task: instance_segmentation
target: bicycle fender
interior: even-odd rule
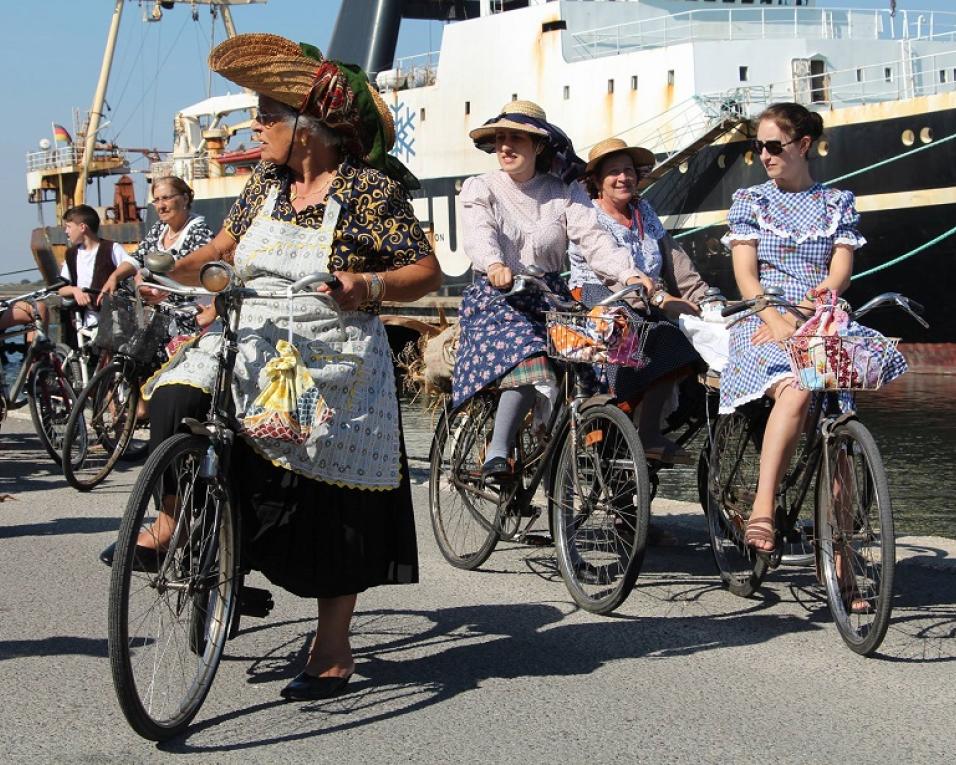
[[[612,394],[596,394],[586,399],[581,405],[579,410],[583,412],[584,410],[598,406],[611,405],[616,404],[617,400]]]

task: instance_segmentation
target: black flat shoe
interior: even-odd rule
[[[134,554],[133,569],[140,572],[153,573],[157,572],[160,564],[160,560],[156,549],[137,546]],[[107,567],[112,567],[116,549],[116,543],[114,542],[102,551],[99,556],[100,561],[104,563]]]
[[[513,469],[508,459],[501,457],[496,457],[489,460],[483,464],[481,474],[483,480],[495,479],[500,480],[509,478],[513,476]]]
[[[296,701],[304,701],[328,699],[340,693],[347,685],[353,673],[341,677],[335,676],[316,677],[305,672],[301,672],[281,690],[280,694],[284,699]]]

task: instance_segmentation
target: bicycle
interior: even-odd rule
[[[292,284],[285,292],[263,293],[236,284],[231,268],[219,262],[205,265],[200,274],[201,283],[214,289],[187,288],[163,277],[147,255],[148,282],[176,295],[213,297],[223,324],[218,371],[208,421],[185,420],[185,431],[172,436],[150,455],[134,485],[119,531],[110,582],[108,644],[113,683],[121,709],[132,728],[143,737],[159,741],[181,734],[198,712],[213,682],[227,638],[237,630],[237,601],[244,573],[239,557],[240,518],[229,480],[230,453],[238,428],[232,409],[232,379],[237,353],[238,321],[245,298],[287,299],[316,298],[339,310],[331,297],[304,289],[319,282],[334,285],[338,281],[328,273],[315,273]],[[149,532],[162,509],[175,518],[175,527],[166,549],[151,554],[146,561],[136,552],[139,533]],[[249,610],[243,601],[242,614],[265,615],[271,605],[258,598]]]
[[[144,307],[136,301],[118,295],[105,297],[101,309],[101,319],[95,344],[104,351],[104,362],[78,397],[65,429],[61,464],[67,481],[79,491],[90,491],[106,478],[120,460],[136,461],[145,457],[148,447],[148,433],[135,439],[136,431],[145,427],[136,418],[140,400],[140,381],[159,367],[164,359],[163,349],[170,336],[170,326],[176,326],[176,333],[190,334],[196,331],[195,321],[196,309],[162,305]]]
[[[20,368],[11,388],[6,389],[5,376],[0,368],[0,423],[8,412],[29,405],[32,422],[42,445],[53,460],[59,464],[65,426],[76,399],[74,385],[88,371],[92,356],[87,336],[81,335],[81,344],[78,351],[51,341],[40,325],[33,323],[0,334],[0,344],[8,349],[21,351],[23,355]],[[34,315],[38,315],[37,301],[54,293],[67,283],[61,282],[0,302],[0,312],[19,302],[31,303],[34,308]],[[31,342],[11,345],[10,340],[25,336],[30,332],[35,333]]]
[[[756,552],[744,544],[743,537],[756,489],[763,432],[772,402],[765,397],[718,418],[711,449],[708,483],[708,527],[713,553],[723,582],[734,595],[750,597],[770,570],[780,565],[785,550],[811,551],[838,631],[850,649],[864,656],[876,650],[885,636],[891,614],[895,560],[893,517],[885,468],[872,435],[852,410],[841,412],[833,390],[876,390],[882,385],[882,368],[877,366],[896,345],[897,338],[861,338],[825,339],[842,347],[834,355],[852,367],[865,348],[872,367],[851,382],[852,370],[827,368],[827,374],[835,374],[834,387],[823,387],[821,382],[798,376],[802,386],[813,391],[800,446],[776,491],[775,526],[778,544],[772,553]],[[763,295],[726,307],[724,316],[747,312],[738,321],[771,306],[779,306],[804,320],[805,314],[782,298],[779,290],[767,289]],[[872,299],[850,316],[855,319],[883,305],[896,304],[925,326],[919,305],[897,293],[885,293]],[[791,355],[807,353],[797,336],[788,341]]]
[[[542,510],[532,504],[539,486],[544,482],[550,523],[561,575],[574,601],[584,609],[605,615],[625,601],[638,576],[643,558],[649,518],[650,495],[646,458],[632,421],[607,395],[594,395],[588,384],[591,364],[570,362],[552,346],[550,354],[559,361],[561,391],[544,427],[535,427],[532,413],[519,430],[514,455],[514,479],[495,486],[482,479],[482,467],[493,427],[499,392],[485,389],[454,409],[442,409],[430,450],[429,506],[432,528],[442,556],[453,566],[471,571],[484,564],[500,540],[523,541]],[[566,302],[551,291],[538,272],[517,275],[511,289],[496,300],[531,291],[540,292],[557,310],[548,314],[552,327],[588,317],[584,306]],[[636,284],[612,295],[601,303],[606,306],[640,289]]]

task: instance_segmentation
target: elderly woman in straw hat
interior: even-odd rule
[[[569,138],[546,120],[545,112],[536,103],[515,100],[504,105],[500,114],[469,134],[477,147],[496,156],[500,169],[467,180],[461,189],[463,248],[473,265],[474,281],[464,292],[459,313],[462,331],[453,379],[453,401],[456,406],[491,384],[502,389],[492,438],[483,468],[483,476],[500,480],[514,472],[509,458],[519,424],[535,402],[536,390],[552,397],[557,381],[547,358],[544,313],[549,307],[542,296],[531,294],[496,302],[500,290],[510,288],[514,275],[532,264],[544,270],[552,290],[567,296],[567,287],[558,274],[564,269],[569,241],[575,244],[592,271],[606,284],[643,282],[649,289],[653,283],[598,223],[596,212],[579,184],[568,185],[583,169],[584,163],[575,154]]]
[[[237,440],[231,463],[243,517],[244,562],[262,571],[271,581],[300,596],[318,598],[318,627],[304,670],[281,691],[285,699],[322,699],[342,690],[355,668],[348,633],[357,593],[376,585],[417,582],[418,570],[413,510],[391,359],[383,325],[376,315],[382,299],[412,301],[440,286],[441,271],[409,203],[406,187],[418,182],[388,151],[395,137],[387,110],[359,68],[324,59],[316,49],[269,34],[244,34],[222,43],[209,55],[212,70],[259,94],[259,110],[251,128],[261,142],[261,160],[211,243],[178,261],[170,275],[181,282],[196,283],[200,265],[216,258],[230,259],[247,286],[275,291],[316,270],[334,272],[341,284],[333,289],[320,285],[342,308],[346,339],[333,311],[321,301],[297,301],[292,348],[286,342],[289,321],[287,301],[246,300],[242,312],[234,398],[243,438]],[[144,387],[151,397],[153,441],[173,434],[183,417],[206,417],[216,370],[215,343],[201,343],[180,353]],[[306,367],[315,387],[296,381],[305,391],[295,411],[298,439],[268,425],[269,412],[260,395],[287,356]],[[175,512],[166,498],[157,522],[139,537],[137,554],[146,560],[168,545]],[[300,406],[311,390],[319,394],[308,408]]]
[[[671,397],[675,381],[684,376],[697,356],[691,344],[677,326],[670,322],[682,313],[699,313],[698,304],[708,288],[685,253],[668,234],[650,204],[638,196],[638,180],[655,162],[654,154],[644,148],[627,146],[622,139],[610,138],[596,144],[590,151],[584,178],[600,224],[630,255],[631,265],[655,280],[649,303],[657,320],[649,332],[646,349],[650,364],[640,370],[608,367],[608,381],[617,398],[641,402],[636,419],[647,458],[667,463],[690,463],[690,455],[660,433],[662,410]],[[585,304],[592,305],[611,294],[573,243],[569,250],[571,266],[570,286]]]

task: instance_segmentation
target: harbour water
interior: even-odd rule
[[[898,535],[935,535],[956,538],[956,497],[953,492],[956,473],[956,376],[908,374],[879,391],[861,394],[858,398],[858,413],[875,437],[887,469]],[[414,468],[427,460],[433,420],[422,403],[407,400],[402,403],[407,447]],[[685,501],[697,501],[696,465],[662,471],[658,496]],[[694,454],[700,447],[702,439],[688,446]]]

